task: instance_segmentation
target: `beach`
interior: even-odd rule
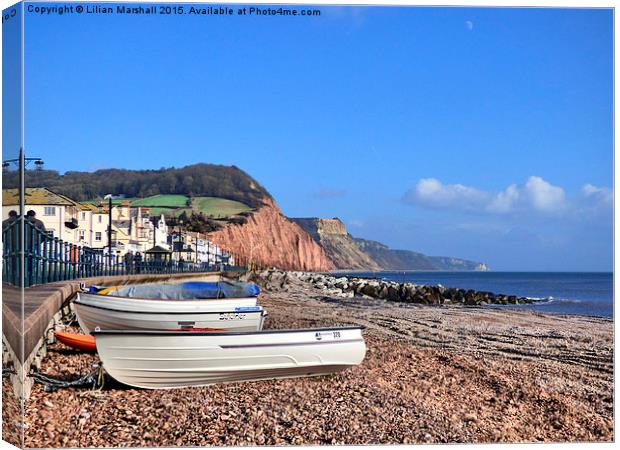
[[[196,388],[151,391],[130,388],[111,381],[102,390],[70,389],[46,392],[37,384],[26,404],[26,447],[67,447],[261,445],[362,444],[593,441],[613,441],[613,320],[604,318],[552,314],[457,305],[421,305],[368,298],[333,296],[296,277],[287,277],[277,285],[256,279],[264,288],[260,298],[269,314],[264,328],[292,328],[362,324],[368,349],[363,364],[332,376],[228,384]],[[58,343],[50,345],[40,371],[51,376],[73,378],[91,372],[97,356],[77,353]]]

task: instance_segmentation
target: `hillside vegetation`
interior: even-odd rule
[[[250,208],[257,208],[263,205],[265,199],[271,199],[270,194],[255,180],[236,166],[227,166],[201,163],[180,168],[163,168],[156,170],[105,169],[92,172],[69,171],[62,175],[55,170],[27,170],[26,175],[26,187],[45,187],[79,201],[101,198],[108,194],[123,194],[129,199],[152,197],[164,194],[162,201],[167,203],[177,197],[166,198],[171,195],[224,199],[238,202]],[[8,171],[3,175],[3,189],[18,187],[18,175],[16,171]],[[204,205],[208,205],[210,200],[200,200]]]
[[[237,201],[222,198],[201,196],[197,197],[192,197],[177,194],[169,195],[161,194],[144,198],[128,198],[114,199],[112,204],[120,204],[126,201],[133,207],[145,207],[150,209],[152,214],[156,215],[163,214],[169,217],[177,217],[184,213],[188,217],[193,213],[202,214],[206,217],[217,219],[228,218],[239,214],[243,212],[248,212],[253,210],[247,205]],[[105,200],[100,198],[88,200],[95,204]]]

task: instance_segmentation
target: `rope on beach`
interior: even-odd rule
[[[58,322],[54,322],[51,326],[46,329],[43,335],[46,344],[48,345],[52,343],[49,334],[50,331],[63,330],[71,326],[75,322],[77,321],[77,317],[75,311],[70,315],[66,316]]]
[[[90,387],[91,389],[102,388],[104,384],[105,376],[102,366],[98,365],[93,372],[74,380],[67,380],[57,379],[45,374],[38,372],[32,372],[28,375],[43,386],[45,392],[53,392],[60,388],[83,387]]]
[[[73,311],[70,315],[66,316],[61,319],[61,322],[63,325],[70,326],[75,323],[77,322],[77,317],[75,312]]]

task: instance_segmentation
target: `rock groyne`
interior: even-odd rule
[[[288,272],[271,269],[255,274],[256,281],[269,289],[285,287],[294,280],[308,284],[322,291],[327,295],[342,297],[367,297],[389,301],[433,305],[453,304],[470,305],[510,305],[532,303],[536,301],[530,298],[468,289],[446,288],[439,284],[435,285],[420,285],[412,283],[400,283],[393,281],[343,276],[339,277],[320,273],[298,272]]]

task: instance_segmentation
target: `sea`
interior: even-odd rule
[[[494,307],[533,310],[539,312],[607,317],[613,317],[613,273],[570,272],[452,272],[400,271],[402,272],[365,272],[343,273],[347,275],[368,278],[377,278],[401,283],[406,282],[430,285],[440,284],[448,288],[452,287],[527,297],[537,300],[534,304],[491,306]]]

